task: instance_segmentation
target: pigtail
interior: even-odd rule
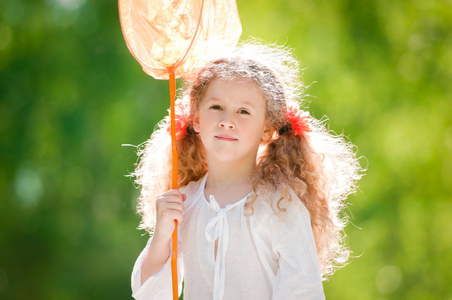
[[[185,133],[180,140],[177,141],[177,145],[178,151],[181,155],[178,156],[178,177],[179,187],[185,186],[192,181],[197,181],[203,177],[207,173],[208,167],[204,147],[198,135],[194,130],[192,126],[188,125]]]
[[[197,181],[205,175],[207,171],[207,161],[204,147],[199,137],[198,133],[194,130],[193,125],[194,113],[197,109],[190,100],[191,99],[189,94],[185,93],[181,99],[177,100],[176,105],[176,114],[175,118],[176,132],[178,154],[178,187],[182,187],[187,185],[192,181]]]
[[[266,150],[259,158],[253,181],[253,189],[256,195],[246,206],[248,212],[252,214],[252,205],[259,196],[271,192],[272,206],[278,216],[284,218],[286,203],[301,201],[309,211],[322,277],[326,279],[347,262],[351,252],[344,244],[345,234],[343,230],[348,220],[340,216],[346,197],[357,189],[355,183],[362,175],[360,173],[361,169],[353,151],[353,145],[347,142],[343,136],[335,136],[326,130],[323,123],[309,117],[310,133],[298,134],[292,130],[279,130],[279,134],[266,146]]]
[[[254,181],[255,186],[254,189],[258,195],[261,191],[263,186],[269,186],[278,187],[278,190],[273,190],[272,197],[274,202],[272,206],[277,209],[276,214],[283,218],[285,212],[286,202],[301,201],[309,211],[311,218],[311,224],[316,242],[317,251],[319,259],[320,265],[324,265],[323,261],[327,255],[324,254],[324,237],[333,227],[331,219],[324,216],[330,216],[327,198],[324,192],[325,184],[321,168],[322,155],[315,153],[309,144],[305,135],[297,135],[292,131],[288,131],[279,135],[267,145],[266,153],[261,157],[257,169],[257,175]],[[295,194],[298,199],[293,199],[291,192]],[[277,195],[281,195],[278,200],[273,197]]]

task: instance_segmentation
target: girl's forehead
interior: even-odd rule
[[[253,80],[249,78],[238,77],[236,78],[216,78],[211,81],[208,85],[206,91],[206,95],[210,90],[210,92],[220,90],[226,90],[230,91],[231,89],[237,92],[250,91],[255,92],[259,92],[259,94],[262,94],[261,90],[258,84]]]
[[[259,107],[265,110],[267,106],[265,97],[257,84],[253,80],[246,78],[240,78],[232,80],[225,80],[221,78],[216,78],[208,86],[206,91],[201,100],[201,102],[207,103],[214,102],[221,102],[225,101],[235,105],[248,105],[255,108]]]

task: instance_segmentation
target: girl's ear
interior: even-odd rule
[[[199,133],[200,131],[199,121],[199,117],[197,116],[196,115],[193,119],[193,129],[197,132]]]
[[[261,140],[261,142],[266,143],[268,143],[271,139],[273,135],[274,130],[272,126],[267,122],[264,129]]]

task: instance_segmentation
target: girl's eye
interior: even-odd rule
[[[238,111],[240,112],[238,113],[243,114],[250,114],[247,110],[243,109],[242,109]]]
[[[222,109],[221,106],[217,105],[214,105],[210,107],[211,109],[216,110],[221,110]]]

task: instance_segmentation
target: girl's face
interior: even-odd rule
[[[254,165],[259,147],[262,141],[268,141],[272,134],[272,130],[267,121],[265,116],[266,108],[265,100],[261,92],[255,83],[249,79],[228,80],[214,79],[209,85],[199,105],[199,109],[193,125],[195,130],[199,133],[203,144],[206,150],[208,161],[215,160],[219,162],[236,163],[246,163]]]

